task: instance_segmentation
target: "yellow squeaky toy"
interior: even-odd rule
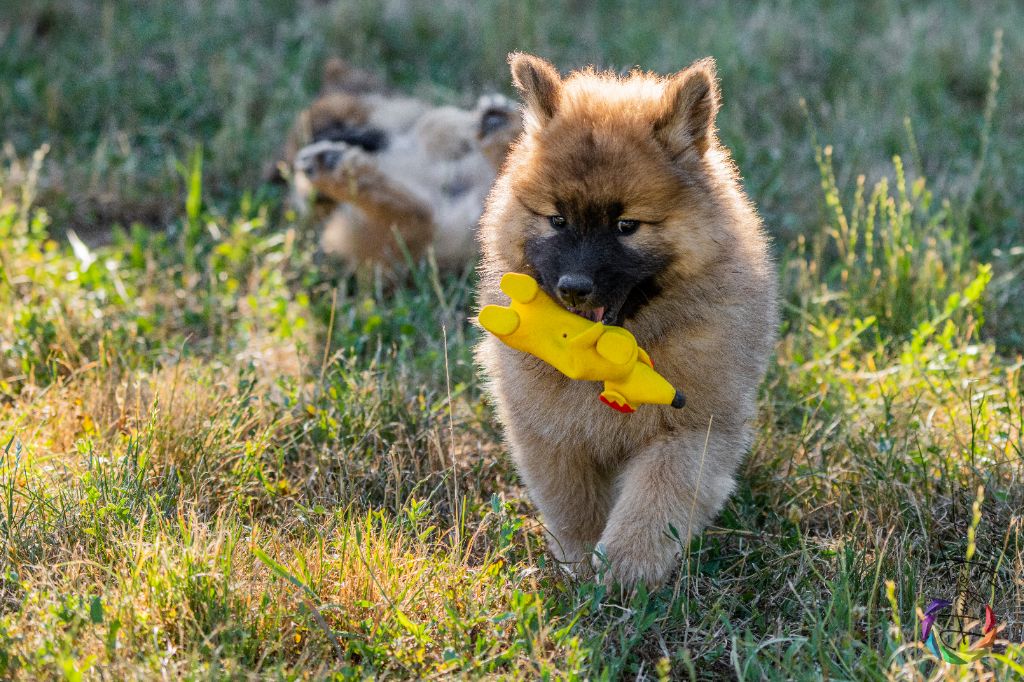
[[[635,337],[626,329],[588,320],[563,308],[544,292],[531,276],[519,273],[505,273],[500,284],[500,289],[512,299],[509,307],[487,305],[479,314],[480,325],[507,345],[541,359],[572,379],[605,382],[600,400],[619,412],[632,413],[639,404],[660,404],[682,409],[685,403],[684,395],[653,369],[653,364],[645,351],[638,346]]]

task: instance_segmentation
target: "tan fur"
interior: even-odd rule
[[[569,194],[621,202],[630,218],[646,223],[629,239],[636,248],[673,256],[672,264],[657,278],[662,292],[624,324],[650,354],[658,371],[687,395],[685,409],[646,405],[630,416],[613,412],[597,400],[600,385],[572,380],[485,334],[477,349],[512,455],[549,532],[551,548],[559,562],[586,565],[596,545],[601,551],[595,565],[623,586],[664,581],[677,565],[680,549],[715,517],[733,489],[735,472],[752,440],[757,394],[773,344],[777,325],[776,278],[767,240],[756,212],[743,193],[728,152],[717,142],[713,122],[720,101],[712,60],[704,60],[669,78],[635,72],[624,78],[590,69],[572,73],[563,81],[552,66],[533,56],[511,55],[512,74],[526,101],[526,133],[510,152],[508,161],[489,197],[481,223],[480,305],[508,302],[497,286],[503,272],[531,272],[523,249],[529,237],[553,230],[545,217],[557,213],[555,203]]]
[[[417,259],[432,247],[440,267],[459,269],[476,258],[475,229],[488,191],[513,139],[522,131],[518,113],[504,97],[484,97],[473,110],[448,106],[434,107],[416,99],[387,93],[372,77],[338,60],[331,60],[325,69],[324,92],[298,119],[285,145],[284,158],[293,168],[293,195],[299,208],[308,206],[312,196],[329,201],[328,210],[321,213],[326,223],[321,243],[325,251],[355,266],[365,263],[399,264],[404,258],[399,242]],[[341,124],[383,132],[387,144],[379,151],[368,151],[350,143],[326,140],[314,142],[319,132]],[[482,123],[496,111],[502,124],[487,129]]]

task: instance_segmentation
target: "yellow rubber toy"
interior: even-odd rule
[[[638,346],[634,336],[626,329],[588,320],[563,308],[542,290],[531,276],[519,273],[505,273],[499,287],[512,299],[509,307],[489,305],[480,310],[479,321],[482,327],[495,335],[506,345],[539,358],[572,379],[605,382],[600,400],[617,411],[631,414],[639,404],[662,404],[682,408],[685,403],[684,395],[653,369],[653,364],[645,351]]]

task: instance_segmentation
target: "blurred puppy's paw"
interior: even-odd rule
[[[294,166],[297,173],[302,173],[314,182],[326,176],[336,176],[348,172],[352,172],[370,163],[368,155],[361,149],[344,142],[336,141],[321,141],[309,145],[300,150],[296,157]]]

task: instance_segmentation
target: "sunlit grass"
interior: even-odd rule
[[[792,28],[815,13],[798,2],[774,12],[723,10],[712,28],[607,4],[584,12],[577,25],[555,24],[558,9],[527,3],[506,36],[486,19],[509,6],[489,1],[452,19],[453,9],[404,6],[386,22],[369,3],[253,9],[254,46],[224,49],[244,13],[236,3],[220,3],[221,22],[209,21],[213,5],[142,15],[114,3],[25,6],[15,27],[0,24],[0,76],[17,67],[21,81],[0,78],[1,132],[15,142],[0,175],[0,678],[413,678],[446,676],[578,679],[919,679],[1024,676],[1024,387],[1017,321],[1022,248],[1013,229],[1020,146],[1005,112],[1019,110],[1020,84],[1002,77],[986,13],[945,16],[934,8],[831,13],[833,28],[868,23],[873,37],[852,48],[825,30],[794,54]],[[623,598],[552,568],[538,518],[517,481],[473,363],[473,274],[441,275],[426,261],[402,280],[373,273],[350,277],[316,255],[316,234],[264,188],[248,191],[293,111],[314,88],[313,72],[330,39],[408,88],[450,100],[502,69],[507,40],[569,62],[595,59],[665,68],[711,51],[718,56],[728,99],[721,125],[777,238],[785,307],[782,337],[762,393],[757,437],[734,496],[711,528],[694,540],[672,584]],[[941,663],[918,641],[923,609],[932,598],[952,598],[965,578],[1006,624],[994,655],[964,668]],[[1005,74],[1019,61],[1019,10],[1003,7]],[[901,115],[870,126],[879,99],[856,94],[869,73]],[[436,37],[448,20],[481,34],[473,56]],[[51,44],[78,60],[82,74],[41,61],[39,46]],[[954,47],[927,30],[935,21],[972,37]],[[113,195],[135,208],[106,214],[89,203]],[[112,227],[105,245],[66,228]],[[129,118],[104,120],[102,110],[124,96]],[[681,39],[645,42],[648,21]],[[99,39],[71,44],[93,17]],[[203,77],[191,78],[212,46],[219,52]],[[634,21],[603,43],[595,37],[626,20]],[[779,80],[811,90],[779,96]],[[882,45],[893,64],[865,51]]]
[[[966,556],[970,503],[979,484],[987,494],[974,548],[994,606],[1011,624],[1004,636],[1019,639],[1024,595],[1021,523],[1022,413],[1020,361],[1000,356],[977,331],[990,269],[947,241],[922,183],[905,192],[898,159],[893,198],[881,182],[871,198],[844,208],[823,150],[824,195],[839,224],[785,258],[788,307],[785,332],[764,392],[759,436],[739,490],[714,527],[695,542],[675,584],[619,602],[595,584],[575,583],[548,565],[537,520],[518,489],[471,363],[471,282],[421,265],[405,287],[323,277],[300,225],[272,226],[258,205],[225,217],[193,203],[169,235],[127,234],[96,250],[53,243],[28,183],[0,210],[3,392],[0,530],[4,541],[0,662],[6,674],[145,676],[158,673],[363,675],[372,672],[414,677],[446,673],[584,677],[629,675],[736,676],[922,676],[936,664],[914,642],[918,608],[935,595],[950,595],[949,561]],[[901,630],[884,594],[890,580]],[[1009,676],[1013,663],[985,662]]]

